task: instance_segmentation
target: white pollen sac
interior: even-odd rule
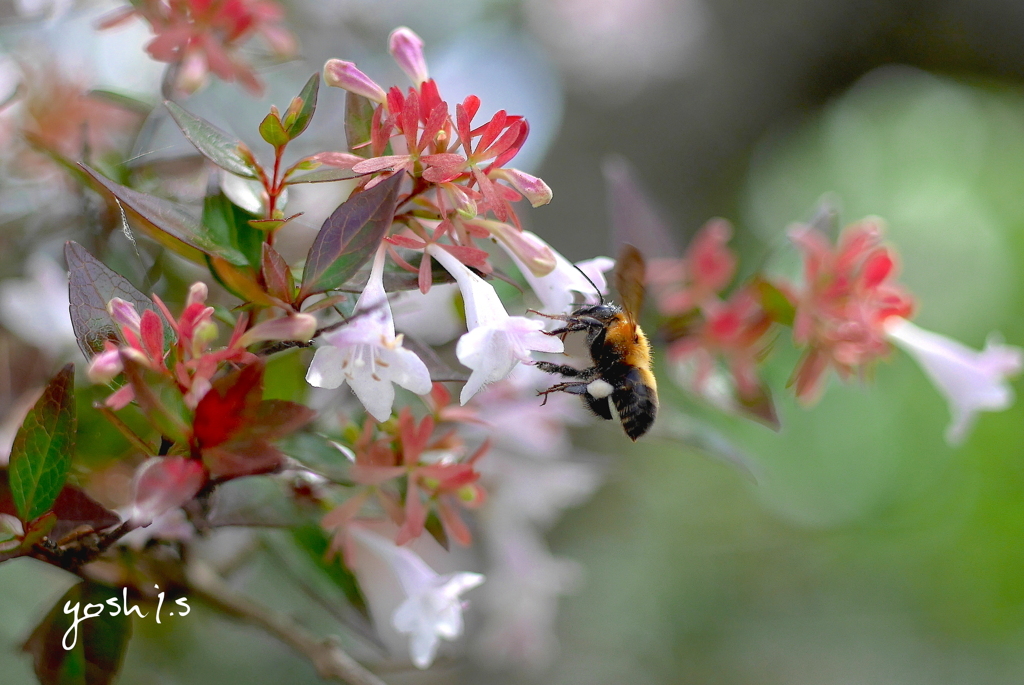
[[[603,379],[597,379],[588,384],[587,389],[588,394],[597,399],[602,399],[611,395],[614,389],[612,385]]]

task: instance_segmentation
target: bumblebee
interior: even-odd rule
[[[651,370],[652,358],[649,341],[635,320],[643,302],[645,267],[643,257],[634,246],[625,245],[615,268],[616,286],[622,299],[623,307],[601,300],[600,304],[581,306],[568,315],[549,317],[564,321],[565,325],[547,333],[563,337],[576,331],[586,331],[586,340],[593,366],[583,369],[541,361],[535,363],[540,370],[572,379],[555,385],[537,394],[545,396],[555,391],[580,395],[593,413],[606,420],[613,420],[609,403],[614,404],[625,433],[634,442],[650,429],[657,415],[658,401],[656,380]]]

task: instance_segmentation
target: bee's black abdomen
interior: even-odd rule
[[[656,417],[658,405],[655,391],[642,383],[628,382],[617,388],[612,395],[612,399],[618,412],[624,430],[628,437],[635,441],[649,430]]]

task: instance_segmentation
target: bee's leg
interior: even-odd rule
[[[563,314],[551,315],[553,314],[548,314],[532,309],[526,309],[527,313],[532,313],[540,316],[546,318],[556,320],[567,321],[567,315]]]
[[[549,335],[558,335],[564,338],[568,333],[580,331],[590,331],[596,329],[603,329],[605,325],[600,321],[591,317],[575,317],[566,319],[567,324],[560,328],[544,332]]]
[[[565,392],[571,394],[584,395],[586,397],[588,382],[584,381],[575,381],[571,382],[560,383],[552,386],[546,390],[538,391],[537,395],[545,397],[542,406],[547,402],[547,397],[550,393],[557,392]],[[571,369],[575,372],[579,370]]]
[[[536,367],[548,373],[559,374],[565,377],[574,378],[588,379],[592,378],[597,368],[593,367],[586,369],[578,369],[568,365],[562,365],[544,361],[538,361],[534,363]]]

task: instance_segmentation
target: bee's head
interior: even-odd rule
[[[595,305],[583,305],[571,313],[572,318],[584,317],[598,320],[604,323],[608,323],[621,313],[621,308],[614,304],[608,303],[603,303]]]

